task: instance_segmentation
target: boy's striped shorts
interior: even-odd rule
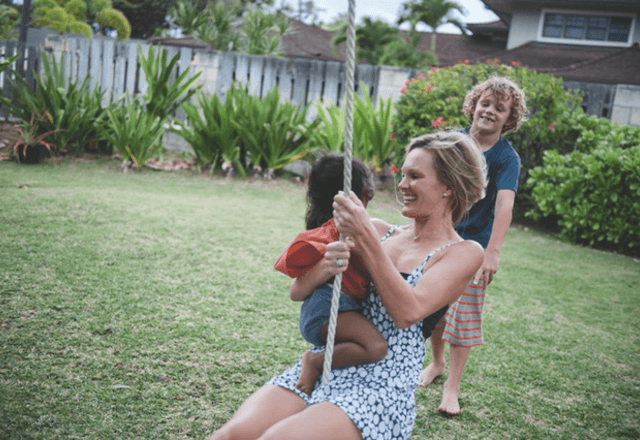
[[[485,292],[482,287],[482,282],[476,286],[472,281],[467,288],[457,301],[451,305],[443,318],[436,327],[440,328],[444,327],[442,339],[454,345],[469,347],[481,345],[484,343],[482,329],[482,314],[485,298]]]

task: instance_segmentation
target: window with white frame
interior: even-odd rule
[[[544,11],[541,32],[541,40],[556,41],[562,40],[579,44],[628,45],[630,41],[635,18],[633,14],[584,13],[569,11]]]

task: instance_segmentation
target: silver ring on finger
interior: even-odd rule
[[[335,263],[337,267],[342,267],[344,264],[344,260],[340,258],[339,258],[335,260]]]

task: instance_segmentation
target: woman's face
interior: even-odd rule
[[[433,152],[422,148],[415,148],[407,154],[405,161],[402,167],[402,173],[403,177],[398,186],[401,193],[403,206],[401,212],[403,216],[410,218],[423,219],[428,218],[438,210],[442,211],[448,200],[443,196],[445,192],[449,192],[446,186],[439,182],[433,161]]]
[[[506,123],[511,113],[512,104],[512,100],[511,96],[506,96],[506,98],[501,100],[498,97],[493,91],[487,90],[481,96],[476,105],[473,115],[472,131],[480,131],[488,134],[497,133],[501,133],[503,127]]]

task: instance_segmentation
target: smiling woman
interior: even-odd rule
[[[245,401],[230,420],[211,436],[211,440],[258,438],[263,439],[407,439],[411,437],[416,416],[415,397],[424,355],[423,336],[428,336],[447,309],[461,294],[482,262],[483,252],[477,242],[461,239],[454,229],[454,215],[457,220],[484,192],[485,181],[483,157],[468,136],[454,131],[421,136],[410,143],[400,186],[404,200],[402,213],[412,221],[406,226],[394,226],[370,219],[361,200],[352,192],[347,196],[342,192],[333,199],[334,219],[338,231],[353,240],[332,242],[317,267],[334,267],[334,274],[312,269],[305,274],[303,282],[308,293],[335,274],[336,258],[348,260],[352,248],[362,260],[373,281],[364,301],[362,314],[383,336],[388,348],[384,358],[376,362],[331,370],[331,383],[316,383],[304,392],[297,386],[302,368],[302,361],[270,380]],[[309,351],[319,353],[325,348],[317,345]]]

